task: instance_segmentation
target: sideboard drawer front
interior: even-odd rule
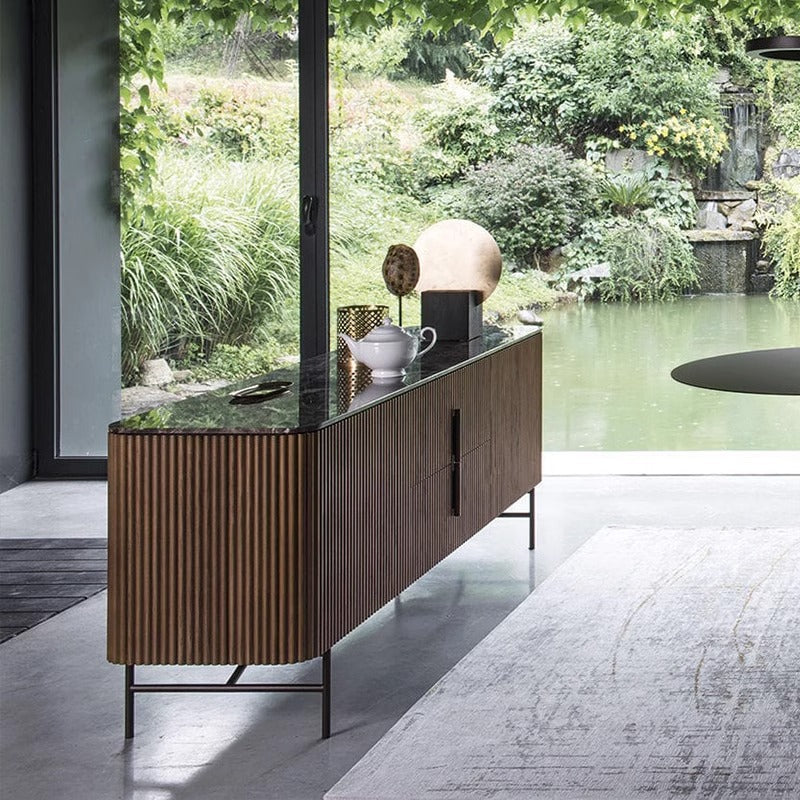
[[[493,484],[491,474],[491,447],[488,441],[463,457],[460,467],[460,487],[451,464],[414,486],[408,500],[401,508],[401,521],[398,526],[397,557],[400,589],[405,588],[451,553],[492,520],[496,515]],[[459,494],[457,516],[454,507],[455,494]]]
[[[400,445],[403,456],[403,472],[410,487],[438,472],[451,462],[454,447],[452,424],[453,411],[458,408],[460,416],[460,448],[462,453],[468,453],[491,438],[491,366],[488,359],[481,359],[432,382],[403,397],[403,434]]]

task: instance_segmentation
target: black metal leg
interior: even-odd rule
[[[225,684],[231,686],[237,684],[239,679],[246,669],[246,665],[238,665],[233,672]]]
[[[535,546],[535,487],[529,493],[529,550],[534,550]]]
[[[134,683],[134,665],[125,665],[125,693],[124,716],[124,731],[125,739],[132,739],[134,736],[134,694],[132,687]]]
[[[331,651],[327,650],[322,656],[322,681],[318,683],[250,683],[240,684],[239,680],[248,665],[237,665],[225,683],[194,683],[166,684],[151,682],[137,685],[134,676],[134,665],[125,665],[125,698],[124,717],[125,739],[131,739],[134,735],[134,698],[137,693],[238,693],[246,692],[319,693],[322,697],[322,736],[326,739],[330,737],[331,725]]]
[[[331,651],[329,650],[322,655],[322,738],[326,739],[330,738],[331,732]]]

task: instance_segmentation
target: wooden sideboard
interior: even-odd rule
[[[330,731],[330,650],[334,644],[526,493],[532,493],[541,476],[541,335],[493,334],[471,349],[443,344],[414,364],[404,386],[383,388],[387,395],[342,407],[335,355],[278,376],[293,381],[293,391],[269,404],[231,407],[228,388],[113,424],[109,432],[109,557],[108,660],[126,665],[126,736],[133,736],[133,695],[150,691],[319,691],[323,696],[323,736]],[[239,665],[227,684],[136,684],[133,665]],[[323,682],[315,684],[239,684],[245,665],[294,663],[323,656]]]

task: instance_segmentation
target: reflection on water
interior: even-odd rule
[[[692,297],[664,304],[585,304],[544,312],[544,412],[543,425],[544,449],[553,451],[684,450],[800,450],[800,398],[736,394],[703,390],[679,384],[670,379],[670,370],[683,362],[714,355],[751,349],[800,346],[800,304],[771,300],[764,296],[716,295]]]

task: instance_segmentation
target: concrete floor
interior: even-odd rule
[[[537,492],[537,550],[531,555],[526,548],[526,520],[497,520],[340,642],[333,650],[333,738],[319,740],[319,699],[315,696],[233,696],[149,695],[137,699],[137,736],[126,746],[122,737],[122,669],[104,661],[105,592],[0,646],[0,795],[17,800],[217,799],[317,800],[429,688],[584,541],[604,525],[654,525],[679,527],[799,525],[800,519],[800,478],[792,476],[634,477],[547,477]],[[0,496],[0,535],[97,536],[104,532],[104,483],[29,484]],[[142,668],[136,677],[153,680],[218,680],[228,672],[214,668]],[[249,668],[244,680],[318,680],[319,664],[314,662],[293,667]]]

